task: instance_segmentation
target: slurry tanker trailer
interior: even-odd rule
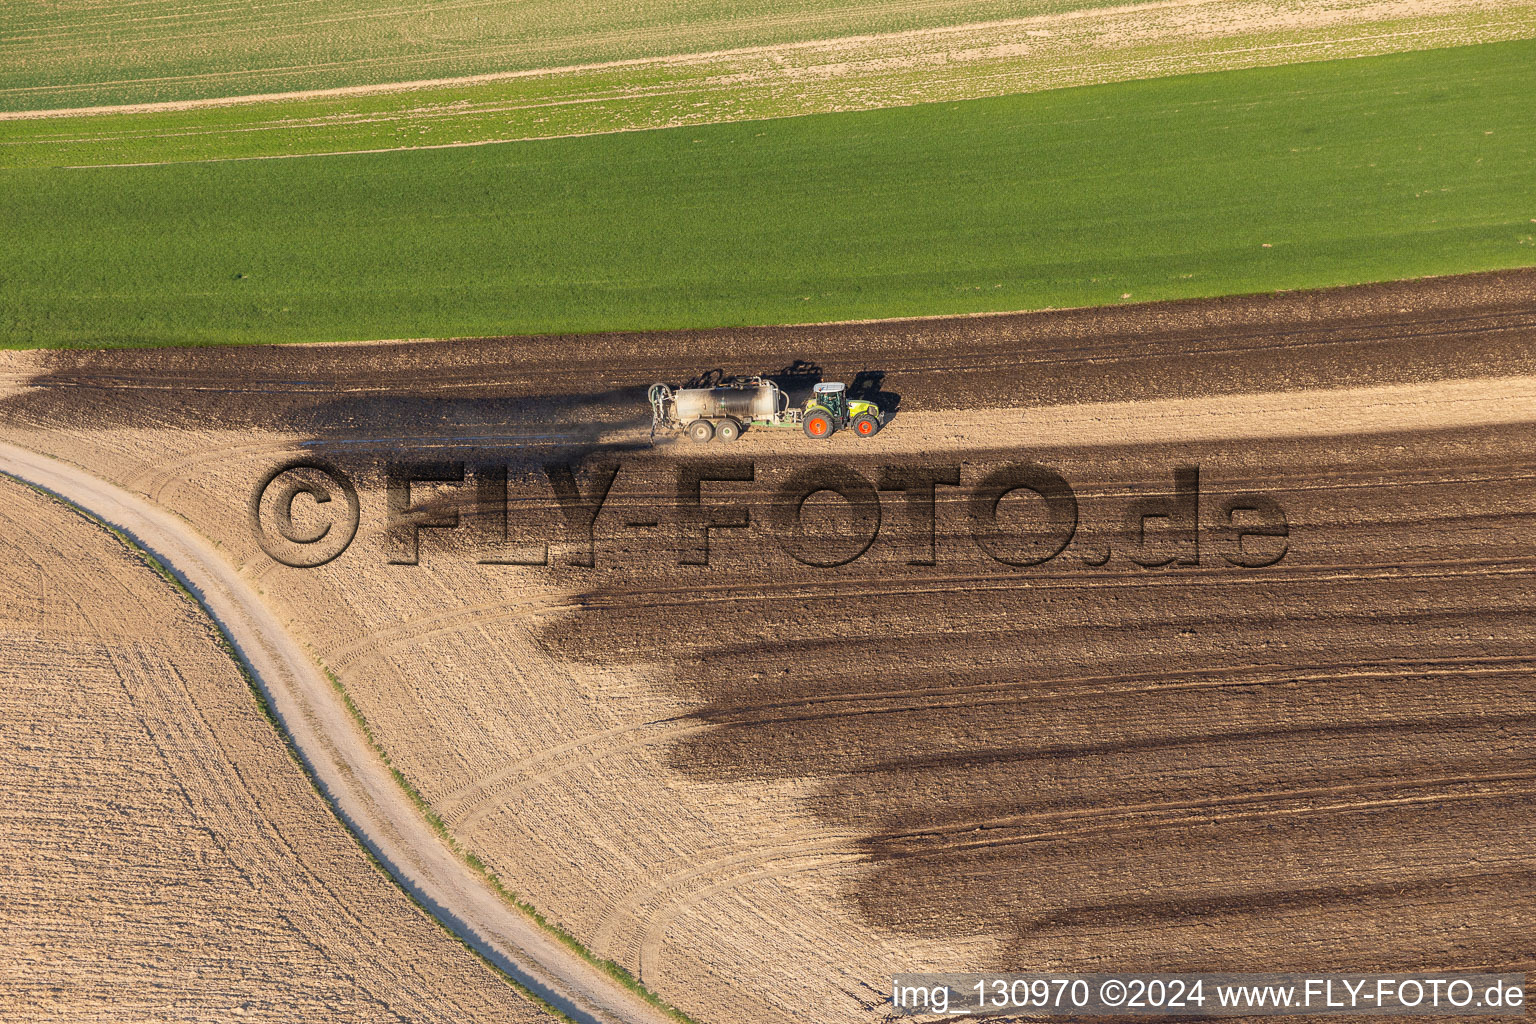
[[[815,383],[812,395],[801,407],[790,408],[788,397],[774,382],[758,376],[710,387],[674,389],[663,383],[654,384],[647,393],[653,412],[652,436],[658,431],[683,431],[695,443],[735,441],[746,427],[788,429],[799,426],[812,439],[826,439],[839,429],[850,429],[861,437],[871,437],[881,429],[885,420],[874,402],[848,397],[846,386],[840,382]]]

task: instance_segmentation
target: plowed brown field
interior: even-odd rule
[[[303,1020],[308,1021],[533,1021],[549,1019],[438,928],[371,865],[313,790],[272,729],[201,611],[103,530],[60,503],[8,480],[0,483],[0,776],[6,796],[0,815],[0,863],[4,863],[6,898],[0,902],[0,1019],[19,1021]]]
[[[703,1021],[869,1020],[894,969],[1523,969],[1536,960],[1528,911],[1536,869],[1532,579],[1536,563],[1536,273],[1521,272],[1310,294],[888,324],[323,347],[7,355],[0,419],[15,442],[52,453],[164,503],[218,542],[348,689],[398,768],[509,887]],[[896,414],[874,441],[749,432],[733,446],[647,445],[644,387],[717,369],[776,371],[798,390],[818,378],[852,380]],[[354,477],[362,494],[362,533],[342,557],[316,570],[280,567],[258,549],[245,508],[262,473],[292,458],[321,456]],[[1026,568],[995,561],[972,538],[973,497],[986,474],[1021,461],[1049,466],[1074,490],[1076,530],[1058,558]],[[817,568],[858,548],[869,525],[825,493],[806,503],[805,534],[783,543],[771,497],[794,474],[834,464],[875,483],[892,467],[939,468],[933,550],[899,490],[882,494],[878,540],[844,566]],[[385,526],[384,462],[462,460],[466,483],[412,488],[429,515],[462,514],[459,528],[421,531],[419,565],[405,565]],[[752,526],[712,532],[710,566],[681,565],[677,474],[719,462],[750,463],[752,480],[703,484],[704,505],[747,507]],[[572,464],[587,494],[606,460],[621,466],[595,528],[594,566],[553,500],[544,464]],[[1284,514],[1288,535],[1236,537],[1256,494]],[[1039,535],[1042,509],[1017,493],[997,505],[1005,531]],[[1152,520],[1144,538],[1126,529],[1144,502],[1199,525],[1197,539]],[[510,476],[506,541],[493,484],[498,466]],[[501,564],[550,543],[550,566]],[[1198,476],[1198,510],[1168,497]]]

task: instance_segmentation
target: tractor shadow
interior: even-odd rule
[[[883,420],[888,424],[897,416],[902,395],[883,386],[887,375],[883,370],[862,370],[857,373],[849,385],[848,394],[850,399],[871,401],[879,409]]]

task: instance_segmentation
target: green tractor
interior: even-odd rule
[[[830,437],[837,429],[850,428],[861,437],[871,437],[879,431],[883,425],[879,408],[871,401],[847,398],[845,383],[840,382],[816,383],[811,398],[807,400],[802,417],[803,430],[812,440]]]

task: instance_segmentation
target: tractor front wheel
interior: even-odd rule
[[[693,442],[701,444],[709,442],[715,434],[715,430],[712,424],[705,420],[697,420],[688,426],[687,433]]]
[[[828,413],[821,411],[816,411],[808,414],[805,418],[803,428],[806,435],[813,439],[827,439],[837,428],[834,421]]]
[[[740,436],[742,426],[734,418],[726,418],[718,423],[715,428],[715,439],[724,443],[732,442]]]
[[[851,425],[855,433],[861,437],[872,437],[880,430],[881,424],[877,417],[870,413],[866,412],[855,416]]]

